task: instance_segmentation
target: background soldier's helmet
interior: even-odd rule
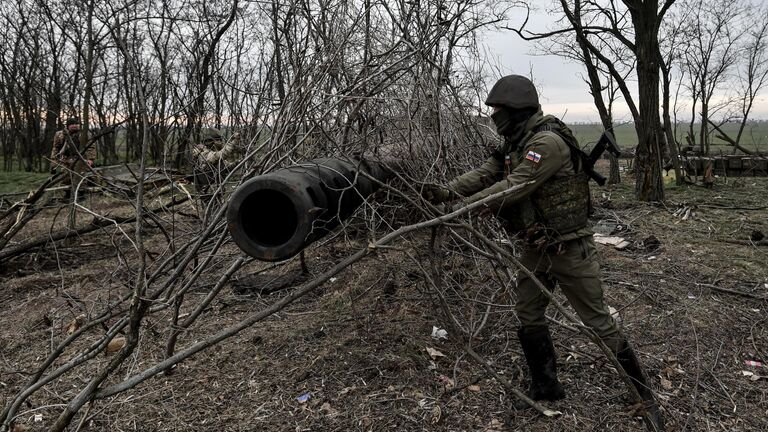
[[[67,127],[73,125],[79,125],[80,123],[80,122],[79,118],[75,117],[71,117],[67,119],[65,124],[66,124]]]
[[[535,86],[528,78],[518,75],[508,75],[498,80],[492,88],[487,97],[485,104],[489,106],[495,106],[506,107],[512,109],[539,108],[539,98]]]
[[[210,145],[222,140],[222,136],[219,130],[212,128],[205,128],[202,133],[202,143],[206,145]]]

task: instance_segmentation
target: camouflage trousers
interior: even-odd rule
[[[603,291],[600,279],[600,271],[595,244],[592,235],[564,242],[564,249],[559,255],[553,252],[541,251],[535,248],[526,248],[520,262],[529,270],[553,293],[556,285],[560,287],[571,305],[583,323],[593,329],[615,353],[621,348],[624,338],[617,324],[608,311],[603,299]],[[547,325],[545,313],[549,300],[532,279],[523,274],[518,281],[515,309],[523,327]]]

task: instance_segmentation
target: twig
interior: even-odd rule
[[[711,284],[697,283],[698,286],[703,286],[711,289],[715,291],[746,297],[752,298],[764,301],[768,301],[768,297],[756,295],[756,294],[749,293],[730,289],[721,287]]]
[[[749,240],[735,240],[729,239],[724,241],[727,243],[736,244],[748,246],[768,246],[768,240],[753,241]]]
[[[697,204],[697,207],[702,208],[709,208],[729,210],[763,210],[768,209],[768,206],[756,206],[749,207],[751,206],[727,206],[711,204]]]

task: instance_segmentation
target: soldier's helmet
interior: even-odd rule
[[[202,143],[206,145],[211,145],[217,142],[222,140],[221,132],[217,129],[213,128],[205,128],[202,133]]]
[[[539,101],[538,94],[534,85],[528,78],[518,75],[509,75],[503,77],[496,82],[490,91],[485,102],[486,105],[504,107],[512,109],[539,109]]]
[[[80,119],[77,117],[70,117],[66,120],[65,124],[67,127],[73,125],[80,125]]]

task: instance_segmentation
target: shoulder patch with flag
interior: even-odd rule
[[[540,162],[541,158],[542,158],[541,154],[537,153],[533,151],[529,151],[526,156],[526,159],[536,163]]]

